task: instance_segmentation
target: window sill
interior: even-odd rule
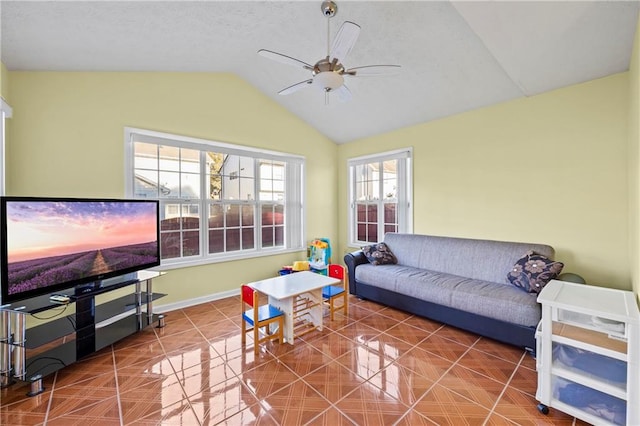
[[[257,252],[238,254],[231,254],[213,258],[196,257],[189,259],[174,261],[152,268],[152,270],[159,271],[167,271],[171,270],[204,265],[228,262],[230,261],[245,260],[261,257],[282,255],[285,254],[301,252],[305,252],[307,248],[299,248],[295,249],[280,249],[271,251],[267,250]]]

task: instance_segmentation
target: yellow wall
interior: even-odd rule
[[[14,113],[7,148],[7,194],[28,195],[117,197],[124,195],[123,127],[130,126],[304,155],[307,161],[306,194],[315,194],[322,188],[323,197],[307,196],[307,237],[328,236],[334,243],[334,256],[339,260],[346,249],[346,160],[351,157],[411,146],[414,150],[414,231],[418,233],[548,243],[556,248],[557,258],[566,263],[565,271],[580,273],[589,283],[628,289],[633,285],[638,292],[638,241],[637,222],[638,190],[627,182],[638,175],[637,36],[631,73],[624,73],[524,99],[509,102],[342,145],[337,146],[232,74],[187,73],[80,73],[10,72],[11,103]],[[240,282],[263,278],[266,271],[273,273],[281,266],[303,257],[298,253],[175,270],[155,282],[158,290],[171,294],[162,304],[236,289]],[[636,92],[629,100],[629,87]],[[627,202],[634,196],[632,209]],[[628,163],[628,153],[635,157]]]
[[[233,74],[188,73],[119,73],[11,72],[12,118],[12,138],[7,141],[7,195],[102,197],[122,197],[124,193],[124,127],[128,126],[232,143],[306,156],[306,193],[320,196],[307,195],[307,239],[324,235],[335,241],[337,237],[337,211],[335,207],[337,180],[337,150],[336,145]],[[303,258],[305,252],[295,253],[174,270],[154,283],[157,289],[170,295],[159,303],[164,304],[236,289],[241,282],[253,281],[275,273],[281,266]]]
[[[640,24],[636,30],[629,73],[629,121],[629,193],[630,245],[629,254],[631,270],[631,278],[633,289],[640,299],[640,104]],[[640,14],[638,22],[640,23]]]
[[[629,289],[627,157],[628,74],[624,73],[540,95],[504,103],[339,146],[340,175],[339,206],[341,212],[346,211],[346,160],[351,157],[409,146],[414,147],[414,233],[546,243],[556,248],[556,257],[565,263],[565,271],[579,273],[590,283]],[[340,236],[346,236],[346,213],[340,216]]]

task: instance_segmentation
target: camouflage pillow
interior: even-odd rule
[[[564,267],[563,263],[554,261],[543,255],[538,254],[532,251],[528,251],[524,256],[517,261],[508,275],[507,278],[509,282],[524,291],[531,293],[539,293],[548,282],[558,277]]]
[[[397,264],[397,259],[386,244],[384,242],[380,243],[362,247],[362,251],[365,256],[372,265]]]

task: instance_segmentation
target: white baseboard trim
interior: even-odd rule
[[[217,300],[233,296],[236,296],[240,294],[240,290],[237,289],[227,291],[180,301],[172,303],[161,305],[156,305],[154,302],[153,309],[153,313],[164,313],[193,306],[200,304]]]

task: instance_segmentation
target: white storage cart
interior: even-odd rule
[[[640,425],[640,316],[635,294],[631,292],[553,280],[539,293],[538,300],[542,306],[542,319],[536,332],[538,384],[536,398],[539,402],[538,410],[546,415],[550,406],[594,425]]]

